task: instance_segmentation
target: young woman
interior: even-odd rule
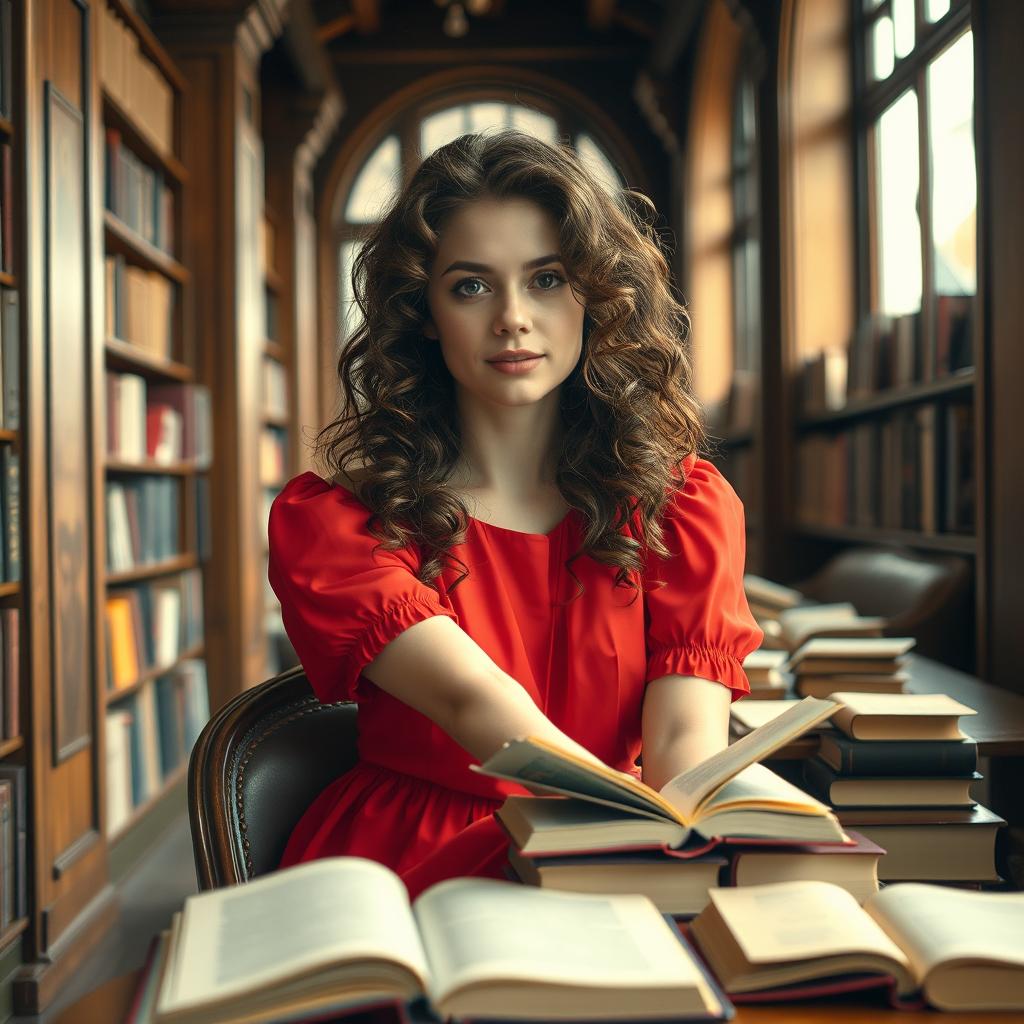
[[[358,701],[360,764],[327,787],[306,811],[291,837],[280,866],[328,855],[353,854],[380,860],[401,874],[412,896],[441,878],[470,874],[501,876],[508,845],[492,813],[516,787],[469,771],[513,737],[539,736],[634,775],[642,749],[642,780],[655,787],[726,745],[729,702],[750,689],[740,663],[763,639],[743,594],[744,524],[741,502],[714,466],[696,456],[703,437],[685,346],[689,317],[670,291],[670,272],[638,193],[606,193],[569,149],[508,131],[463,136],[428,156],[366,243],[353,268],[353,287],[365,319],[338,360],[343,412],[316,439],[326,476],[305,472],[288,483],[271,507],[269,578],[281,602],[284,625],[320,702]]]

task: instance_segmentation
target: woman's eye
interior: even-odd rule
[[[548,286],[541,286],[543,290],[553,290],[561,283],[565,280],[558,273],[551,271],[545,271],[537,275],[535,280],[539,282],[543,279],[551,279],[552,283]]]
[[[482,293],[479,291],[463,291],[464,287],[468,285],[475,285],[482,286],[482,283],[479,279],[471,278],[460,281],[453,290],[456,294],[473,297]]]

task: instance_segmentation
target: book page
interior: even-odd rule
[[[471,769],[479,773],[520,783],[545,792],[578,797],[616,807],[632,809],[637,813],[660,819],[668,819],[684,825],[677,812],[661,795],[632,776],[603,765],[594,765],[561,748],[535,737],[509,741],[481,765],[470,765]]]
[[[967,706],[944,694],[919,694],[911,693],[879,694],[850,691],[835,694],[836,698],[848,708],[847,714],[853,716],[888,716],[957,717],[977,714],[976,710]]]
[[[650,900],[640,895],[597,896],[545,890],[495,880],[453,879],[431,887],[416,900],[413,908],[429,959],[433,981],[430,993],[436,1006],[455,990],[484,980],[518,980],[539,985],[557,983],[594,987],[704,985],[703,976]]]
[[[287,868],[242,885],[203,892],[186,898],[179,931],[172,935],[174,962],[170,978],[161,991],[159,1013],[163,1013],[257,989],[269,988],[297,974],[350,959],[377,958],[402,964],[426,986],[428,967],[403,885],[398,876],[377,862],[355,857],[335,857]]]
[[[863,907],[908,955],[918,976],[922,977],[944,961],[962,958],[996,961],[1024,967],[1024,893],[991,893],[966,891],[940,886],[907,882],[888,886],[868,899]]]
[[[907,975],[910,971],[910,962],[903,952],[872,918],[867,915],[849,892],[834,884],[818,881],[794,881],[710,890],[710,897],[749,962],[755,965],[776,964],[859,952],[885,957]]]
[[[693,768],[671,779],[660,791],[663,797],[675,807],[688,823],[692,822],[700,805],[716,788],[748,766],[763,759],[790,741],[830,717],[840,706],[831,700],[806,697],[774,719],[755,729]]]
[[[695,824],[698,830],[705,816],[727,808],[734,809],[744,807],[755,808],[769,805],[789,813],[816,816],[827,816],[831,814],[830,807],[817,800],[760,763],[755,763],[746,767],[711,794],[703,804]]]

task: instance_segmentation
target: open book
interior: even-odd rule
[[[243,885],[192,895],[174,920],[154,1018],[159,1024],[250,1024],[332,1014],[427,997],[434,1012],[446,1018],[636,1020],[723,1019],[733,1010],[708,977],[688,944],[646,897],[634,895],[596,896],[544,891],[497,880],[453,879],[429,888],[410,906],[404,884],[389,868],[361,857],[335,857],[293,866]]]
[[[659,845],[679,849],[696,833],[705,838],[730,837],[791,842],[846,842],[846,838],[830,809],[757,762],[832,715],[839,706],[833,701],[807,698],[698,765],[674,777],[657,791],[623,772],[590,763],[537,738],[511,741],[474,771],[516,782],[538,791],[572,797],[576,800],[537,803],[535,820],[539,826],[543,814],[547,837],[538,836],[531,847],[536,853],[590,849],[613,849],[627,845]],[[578,799],[610,808],[603,816],[587,815],[577,806]],[[518,800],[518,815],[522,818],[530,801]],[[511,822],[502,814],[507,829]]]
[[[800,881],[711,891],[711,904],[691,923],[691,933],[725,990],[739,1001],[799,996],[863,986],[865,974],[889,979],[898,1001],[920,997],[942,1010],[1024,1010],[1024,893],[982,893],[917,883],[896,883],[867,898],[862,908],[846,890],[826,882]]]

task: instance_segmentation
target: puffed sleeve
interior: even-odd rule
[[[283,624],[318,699],[323,703],[355,699],[360,673],[390,641],[413,624],[438,614],[458,619],[455,612],[443,605],[437,592],[416,578],[416,558],[409,550],[373,551],[379,541],[365,528],[371,512],[348,491],[330,484],[308,471],[290,480],[272,503],[269,520],[269,581],[281,604]]]
[[[750,690],[742,664],[743,659],[760,645],[764,635],[749,610],[744,591],[745,531],[743,505],[730,484],[711,463],[691,455],[684,464],[685,482],[671,495],[662,523],[663,540],[671,558],[662,559],[650,551],[644,577],[647,668],[646,682],[668,675],[694,676],[720,682],[731,689],[733,701]],[[664,580],[666,586],[649,590],[653,580]]]

